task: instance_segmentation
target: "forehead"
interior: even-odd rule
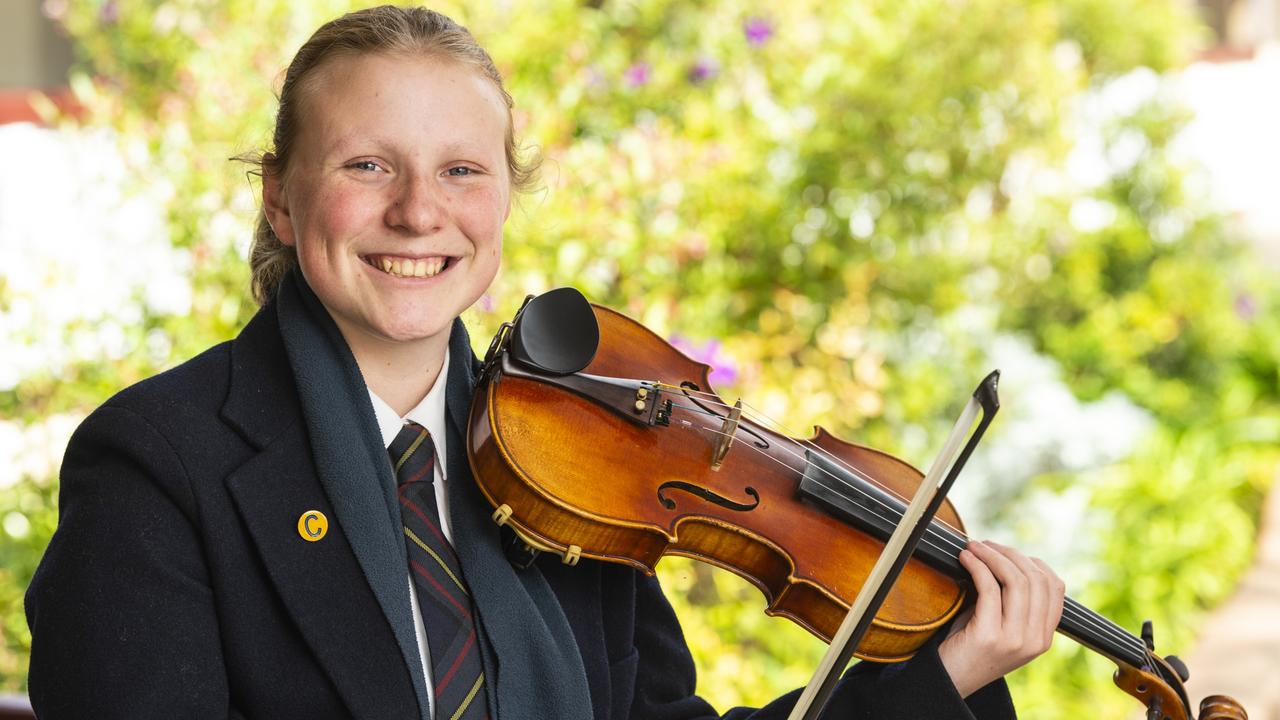
[[[361,54],[344,54],[326,59],[309,74],[301,85],[298,106],[299,134],[308,136],[308,140],[332,141],[341,136],[386,133],[448,132],[480,138],[498,131],[500,141],[510,123],[509,111],[499,89],[479,68],[447,58],[414,54]]]

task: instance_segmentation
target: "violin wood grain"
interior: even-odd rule
[[[662,555],[687,556],[736,573],[761,590],[768,614],[789,618],[827,642],[835,633],[884,544],[798,496],[797,487],[805,469],[805,447],[818,447],[893,494],[909,498],[922,478],[921,472],[891,455],[836,438],[820,428],[809,441],[783,436],[744,416],[719,469],[712,464],[729,405],[710,392],[708,366],[691,360],[643,326],[616,312],[596,307],[602,345],[585,373],[662,382],[670,386],[661,396],[674,402],[669,426],[642,426],[579,394],[537,380],[499,374],[477,393],[470,417],[469,446],[473,472],[485,496],[496,506],[511,506],[511,526],[538,544],[560,550],[577,545],[583,557],[626,564],[651,574]],[[910,562],[857,653],[861,658],[887,662],[908,658],[960,609],[965,593],[954,580],[918,561]],[[949,504],[938,517],[959,532],[964,526]],[[677,390],[684,384],[700,389],[690,397]]]

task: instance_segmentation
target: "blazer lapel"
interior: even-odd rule
[[[421,665],[410,595],[406,554],[392,468],[376,424],[368,392],[357,365],[336,325],[295,268],[283,281],[277,293],[276,308],[284,356],[295,386],[316,474],[364,576],[394,634],[404,664],[411,670]],[[425,720],[429,712],[428,692],[423,673],[410,672],[419,702],[420,716]]]
[[[274,308],[270,306],[251,322],[233,345],[231,386],[222,417],[261,452],[227,477],[226,484],[272,582],[306,642],[355,716],[362,718],[404,717],[419,708],[417,685],[422,684],[420,668],[407,666],[394,626],[389,621],[353,550],[343,510],[319,482],[293,379],[286,362]],[[329,533],[318,542],[304,542],[296,527],[301,515],[308,510],[321,510],[330,521]],[[400,580],[408,613],[407,581],[401,574]],[[382,505],[379,494],[374,497],[381,513]]]
[[[300,425],[296,424],[274,443],[227,478],[226,484],[273,584],[305,640],[355,717],[377,719],[418,714],[418,704],[411,676],[402,657],[394,633],[365,579],[328,499],[316,480],[307,442]],[[317,542],[304,541],[297,528],[300,516],[317,509],[332,521],[328,532]]]

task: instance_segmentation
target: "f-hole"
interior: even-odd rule
[[[707,489],[682,481],[669,481],[659,486],[657,493],[658,498],[663,507],[669,510],[675,510],[676,502],[665,495],[663,491],[672,490],[677,490],[686,492],[721,507],[738,512],[748,512],[755,509],[760,504],[760,498],[758,492],[748,485],[743,491],[755,501],[749,504],[738,503]]]

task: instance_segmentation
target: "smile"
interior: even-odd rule
[[[423,258],[417,258],[389,255],[368,255],[361,258],[366,264],[394,277],[407,278],[426,278],[433,277],[449,268],[454,259],[446,256],[435,256]]]

